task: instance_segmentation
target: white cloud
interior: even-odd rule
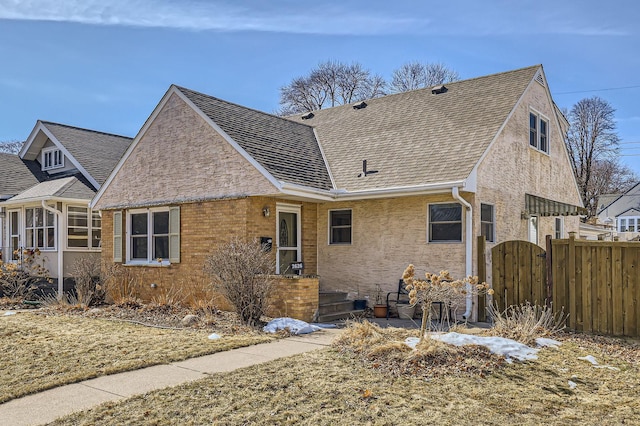
[[[405,17],[393,17],[385,13],[373,14],[359,10],[337,9],[320,5],[315,8],[299,3],[278,9],[278,5],[267,4],[267,8],[262,8],[241,6],[241,2],[230,4],[193,0],[176,2],[162,0],[0,0],[0,19],[53,21],[100,25],[115,25],[141,27],[155,27],[196,30],[239,31],[259,31],[316,34],[364,34],[401,33],[417,30],[428,24],[428,20]]]

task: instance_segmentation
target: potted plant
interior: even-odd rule
[[[385,318],[387,315],[387,308],[388,310],[386,303],[383,303],[382,292],[380,285],[377,285],[376,294],[376,302],[373,309],[374,309],[374,316],[377,318]]]

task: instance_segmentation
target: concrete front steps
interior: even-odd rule
[[[328,322],[352,318],[350,317],[364,314],[365,310],[358,310],[354,309],[354,304],[353,300],[347,300],[347,292],[320,292],[319,297],[318,322]]]

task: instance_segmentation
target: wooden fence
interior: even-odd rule
[[[568,327],[575,330],[613,335],[640,336],[640,275],[638,269],[640,265],[640,243],[577,240],[573,238],[551,241],[552,289],[553,307],[556,312],[563,308],[569,315]]]

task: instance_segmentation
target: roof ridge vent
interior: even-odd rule
[[[444,93],[448,91],[447,87],[444,85],[437,85],[439,86],[434,86],[431,90],[432,94],[439,94]]]
[[[314,114],[312,112],[308,112],[308,113],[302,115],[301,118],[303,120],[305,120],[310,119],[314,117]]]
[[[368,105],[363,101],[362,101],[352,105],[353,109],[362,109],[366,107]]]

